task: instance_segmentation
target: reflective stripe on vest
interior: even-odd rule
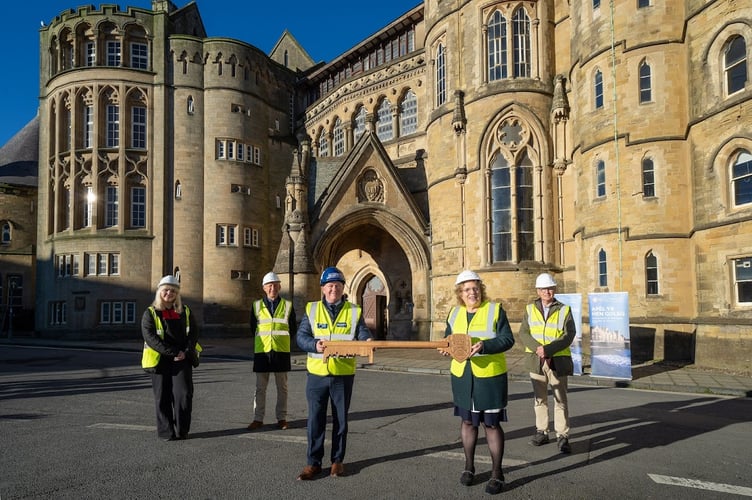
[[[529,327],[531,336],[541,345],[546,345],[556,340],[565,335],[564,327],[566,319],[570,309],[569,306],[565,305],[550,314],[545,320],[543,314],[533,303],[526,306]],[[565,348],[552,356],[571,356],[570,347]],[[526,347],[525,351],[529,353],[534,352]]]
[[[322,300],[307,304],[306,311],[315,340],[328,340],[343,341],[355,339],[358,321],[361,313],[361,307],[346,301],[333,324],[328,310]],[[345,358],[331,357],[324,361],[322,353],[314,352],[309,352],[307,358],[307,369],[309,373],[320,376],[335,375],[350,375],[355,374],[356,362],[354,357]]]
[[[265,305],[263,298],[254,302],[254,313],[257,319],[257,326],[255,334],[254,347],[254,353],[267,353],[272,351],[281,352],[290,352],[290,343],[289,318],[292,308],[291,302],[281,298],[276,308],[273,317]]]
[[[496,326],[500,312],[499,304],[486,301],[481,304],[468,325],[467,320],[467,309],[463,306],[455,306],[450,312],[448,319],[453,334],[466,334],[471,335],[471,344],[496,337]],[[494,354],[476,354],[470,358],[472,372],[476,377],[485,378],[496,376],[507,372],[506,359],[504,353]],[[452,375],[459,377],[463,376],[466,361],[459,362],[453,359],[450,368]]]
[[[142,356],[142,368],[146,369],[155,367],[158,365],[160,358],[160,353],[148,346],[145,341]],[[154,322],[157,333],[160,339],[164,339],[164,329],[162,323],[153,306],[148,307]],[[184,306],[186,317],[186,336],[189,336],[190,332],[190,310],[188,306]],[[195,349],[198,354],[202,351],[200,347],[197,343]]]

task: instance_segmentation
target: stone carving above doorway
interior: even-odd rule
[[[358,202],[373,202],[384,203],[385,197],[385,190],[383,181],[379,177],[377,173],[372,169],[368,169],[363,173],[358,182]]]

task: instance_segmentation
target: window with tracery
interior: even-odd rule
[[[507,119],[497,128],[496,136],[499,142],[499,150],[490,163],[489,187],[491,196],[491,261],[496,262],[516,262],[534,259],[534,206],[533,163],[528,152],[529,131],[516,119]]]

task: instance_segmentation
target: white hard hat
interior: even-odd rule
[[[269,283],[277,282],[281,282],[281,281],[277,274],[273,272],[268,272],[263,278],[262,282],[262,286],[263,286]]]
[[[180,287],[180,283],[179,281],[175,276],[171,275],[166,275],[159,281],[157,289],[158,288],[165,285],[167,285],[172,286],[178,288]]]
[[[479,275],[473,271],[469,270],[464,270],[456,277],[455,286],[466,281],[482,281]]]
[[[536,278],[535,287],[538,288],[545,288],[556,287],[557,285],[553,278],[550,274],[546,273],[542,273]]]

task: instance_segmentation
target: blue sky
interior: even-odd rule
[[[296,0],[266,2],[242,0],[196,0],[209,36],[234,38],[255,46],[268,53],[286,28],[316,61],[329,61],[368,37],[418,4],[420,0],[382,0],[378,2],[316,2]],[[77,0],[34,0],[28,4],[20,1],[7,2],[3,10],[6,22],[0,32],[0,46],[5,47],[6,63],[12,66],[12,72],[6,72],[0,80],[0,95],[7,96],[4,100],[0,122],[0,147],[35,117],[38,105],[39,59],[39,30],[41,20],[47,24],[62,11],[82,5],[119,4],[124,11],[126,6],[151,8],[151,0],[133,0],[129,2],[97,2]],[[337,33],[331,33],[329,26],[342,25],[348,27]],[[186,6],[187,0],[173,0],[178,7]]]

